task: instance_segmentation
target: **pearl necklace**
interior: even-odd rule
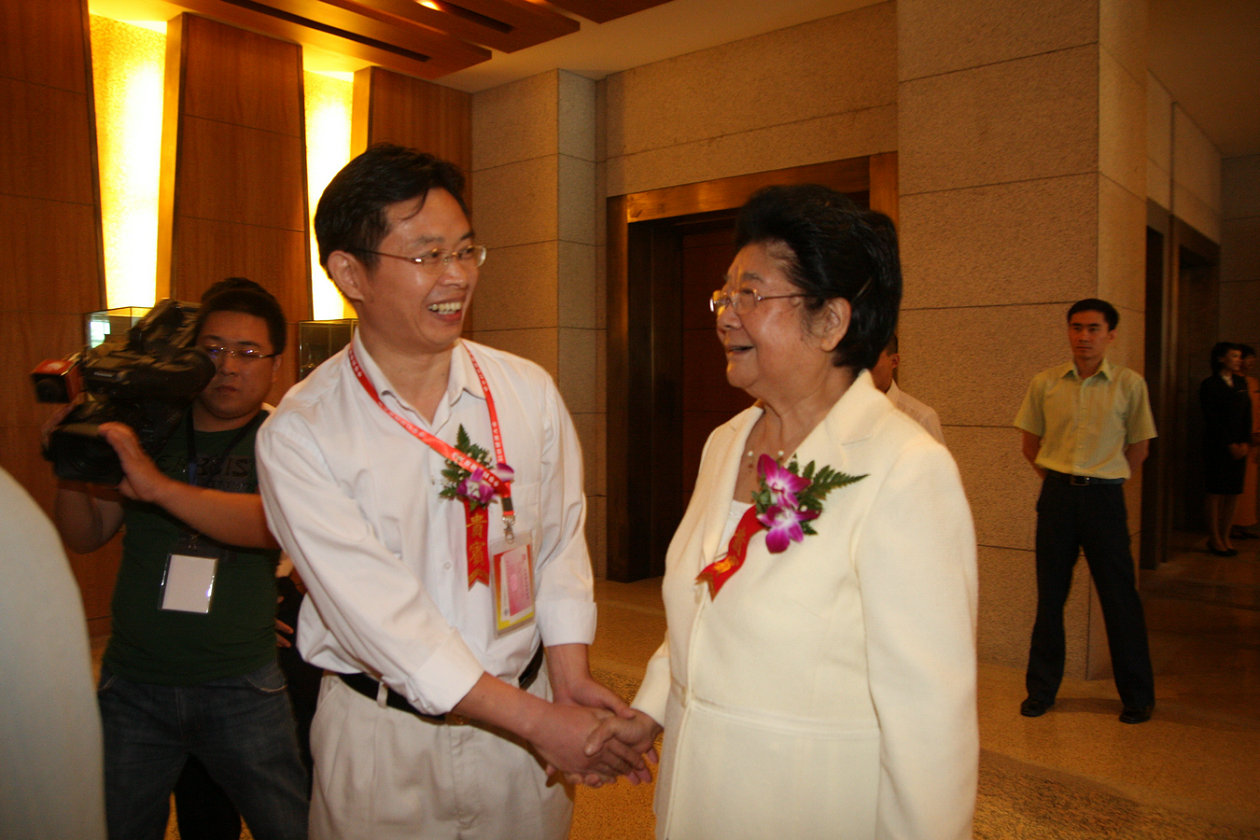
[[[756,453],[754,449],[749,449],[746,454],[746,456],[749,460],[749,467],[755,466],[756,462],[756,458],[755,457]],[[784,450],[778,450],[775,461],[781,464],[785,456]]]

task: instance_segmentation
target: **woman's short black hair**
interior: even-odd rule
[[[326,269],[329,255],[338,250],[354,253],[365,266],[374,267],[380,259],[369,251],[376,250],[390,229],[385,209],[390,205],[426,196],[431,189],[443,189],[455,198],[467,216],[468,208],[463,197],[464,176],[456,165],[430,154],[393,144],[379,143],[353,159],[334,176],[319,199],[314,219],[320,262]]]
[[[861,209],[843,194],[822,185],[806,184],[763,187],[741,209],[736,225],[736,248],[758,243],[771,248],[773,256],[785,259],[787,277],[804,293],[807,312],[818,312],[830,299],[843,298],[850,303],[852,313],[849,328],[835,350],[834,364],[860,370],[872,367],[895,332],[903,287],[895,228],[890,218],[879,212]]]

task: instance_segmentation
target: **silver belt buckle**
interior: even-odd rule
[[[1091,480],[1090,477],[1086,476],[1070,475],[1070,484],[1073,486],[1088,486]]]

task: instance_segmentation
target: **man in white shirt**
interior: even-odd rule
[[[945,443],[939,418],[935,410],[900,390],[893,377],[893,373],[899,365],[898,339],[895,333],[888,345],[884,348],[872,370],[872,377],[877,388],[885,393],[898,409],[918,422],[939,442]]]
[[[325,189],[314,220],[322,264],[360,319],[352,343],[291,390],[258,437],[262,493],[271,526],[309,588],[299,621],[298,646],[308,662],[327,669],[310,738],[315,765],[311,838],[560,838],[566,836],[573,806],[569,789],[548,779],[545,766],[590,779],[645,771],[640,756],[584,755],[585,736],[608,714],[631,714],[622,700],[590,677],[586,654],[596,628],[591,569],[583,534],[585,517],[581,453],[571,420],[550,377],[532,362],[459,338],[485,252],[476,242],[462,196],[463,177],[453,164],[398,146],[377,145],[350,162]]]

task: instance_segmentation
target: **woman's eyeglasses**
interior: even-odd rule
[[[744,288],[733,293],[725,290],[714,291],[710,297],[709,306],[712,313],[717,314],[723,309],[730,307],[737,314],[745,314],[753,310],[761,301],[768,300],[802,297],[809,296],[803,293],[795,293],[776,295],[762,295],[754,288]]]

